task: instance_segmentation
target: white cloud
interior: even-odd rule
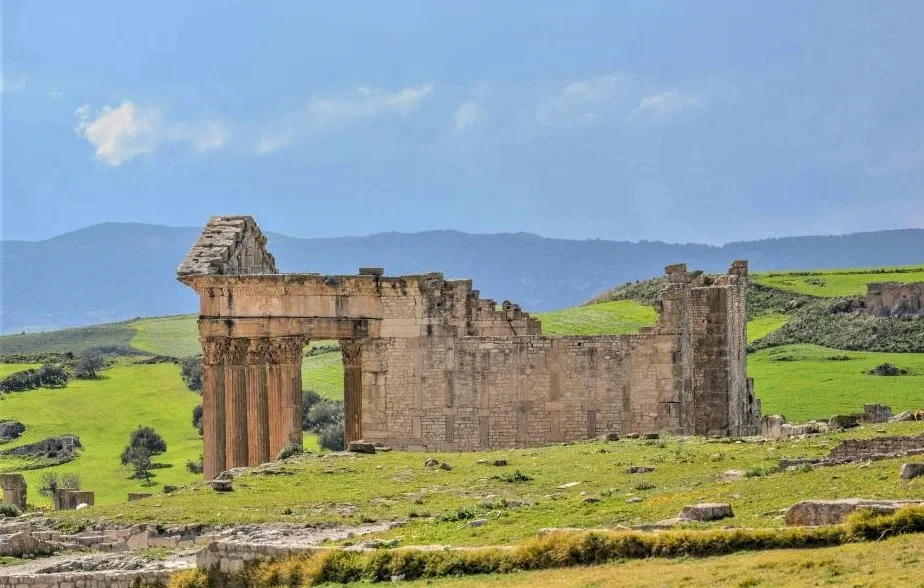
[[[201,123],[181,123],[167,121],[158,108],[139,106],[126,99],[117,107],[104,106],[98,113],[94,113],[90,105],[86,104],[75,110],[76,119],[75,132],[89,142],[95,149],[96,158],[108,165],[116,167],[139,156],[152,153],[165,144],[187,144],[198,152],[203,153],[224,147],[230,136],[230,131],[221,123],[214,120],[207,120]]]
[[[262,129],[254,143],[253,151],[258,154],[271,154],[289,146],[299,140],[323,131],[357,124],[363,121],[388,115],[399,116],[407,116],[416,111],[425,100],[433,93],[433,85],[428,82],[419,86],[390,91],[379,88],[363,86],[348,94],[339,96],[313,97],[301,108],[286,116],[281,120]]]
[[[26,86],[26,78],[23,77],[9,78],[0,74],[0,94],[12,94],[23,90]]]
[[[477,123],[484,112],[480,106],[475,101],[466,101],[457,108],[454,114],[454,126],[457,131],[462,130]]]
[[[625,102],[630,96],[635,84],[630,76],[623,74],[610,74],[568,84],[554,97],[540,103],[535,112],[536,121],[545,126],[576,125],[584,125],[596,123],[604,115]]]
[[[708,98],[704,93],[684,92],[676,90],[669,90],[660,93],[643,97],[636,108],[628,115],[627,120],[643,119],[662,120],[685,111],[697,110],[706,107],[709,102]]]
[[[49,97],[55,100],[60,99],[64,94],[61,90],[57,89],[51,89],[48,93]]]

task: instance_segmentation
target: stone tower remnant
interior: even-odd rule
[[[867,311],[877,316],[899,316],[920,315],[924,316],[924,282],[907,283],[895,282],[885,282],[881,283],[868,283],[864,306],[866,307]]]
[[[204,474],[207,480],[232,467],[255,465],[274,459],[286,445],[301,446],[301,361],[305,344],[312,339],[339,339],[344,363],[346,441],[362,439],[408,450],[456,451],[528,446],[590,438],[606,433],[653,432],[733,436],[758,434],[761,407],[746,372],[746,321],[747,261],[734,261],[725,276],[711,277],[680,264],[667,266],[669,281],[660,294],[658,323],[633,335],[543,336],[540,322],[513,303],[480,298],[470,280],[446,280],[440,272],[388,277],[381,268],[362,268],[357,275],[280,274],[265,247],[266,239],[251,216],[225,216],[211,218],[178,270],[178,279],[200,295],[199,329],[204,359]]]
[[[0,474],[0,487],[3,491],[3,498],[2,502],[16,506],[21,510],[25,511],[27,503],[27,484],[22,474],[14,473],[8,474]]]

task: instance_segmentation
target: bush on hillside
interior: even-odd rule
[[[202,474],[204,470],[203,463],[203,459],[201,455],[197,461],[189,460],[186,463],[186,468],[190,473],[197,474]]]
[[[317,392],[306,390],[303,394],[302,430],[318,434],[321,447],[330,450],[339,451],[344,449],[345,445],[344,420],[344,402],[334,401],[322,398]]]
[[[150,450],[143,445],[126,447],[121,457],[123,465],[131,465],[134,471],[133,476],[137,479],[144,479],[146,484],[150,484],[150,480],[152,476],[151,471],[153,465],[151,460],[152,454]]]
[[[192,424],[198,431],[199,435],[203,435],[203,406],[200,404],[195,406],[192,412]]]
[[[871,375],[886,376],[899,376],[908,374],[908,370],[888,363],[883,363],[868,371],[867,373]]]
[[[77,361],[74,368],[74,374],[77,379],[97,379],[101,371],[106,367],[107,363],[105,359],[101,354],[88,350],[83,353]]]
[[[13,373],[0,380],[0,392],[18,392],[42,387],[53,388],[66,386],[69,375],[62,365],[46,363],[39,368],[33,368]]]
[[[189,389],[193,391],[201,392],[203,384],[203,362],[201,357],[188,357],[180,360],[181,372],[181,376]]]

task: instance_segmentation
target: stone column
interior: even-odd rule
[[[224,362],[228,339],[224,338],[208,338],[201,341],[203,350],[203,472],[205,479],[210,480],[226,469],[225,392],[225,369]]]
[[[271,460],[270,449],[267,372],[269,340],[263,338],[251,340],[246,357],[247,391],[247,401],[248,451],[248,465],[258,465]]]
[[[249,465],[247,403],[247,373],[245,361],[250,344],[250,340],[245,338],[233,338],[228,341],[225,369],[225,385],[226,469],[245,466]]]
[[[0,474],[0,487],[3,491],[2,496],[3,502],[17,506],[20,510],[25,511],[27,503],[27,485],[22,474],[14,473],[9,474]]]
[[[268,356],[267,377],[270,457],[274,460],[283,448],[290,444],[302,448],[302,410],[301,363],[304,340],[299,337],[280,337],[268,339]]]
[[[362,437],[362,344],[359,340],[340,340],[344,372],[344,407],[345,443],[363,438]]]

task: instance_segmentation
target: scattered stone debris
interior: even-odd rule
[[[829,430],[847,429],[859,426],[860,419],[859,415],[835,415],[830,418],[828,425]]]
[[[626,500],[627,503],[632,504],[639,503],[643,501],[644,500],[640,497],[631,497]]]
[[[615,432],[609,432],[600,436],[599,439],[603,441],[613,442],[619,440],[619,434]]]
[[[912,479],[924,475],[924,463],[906,463],[901,465],[900,476],[901,479]]]
[[[233,491],[233,484],[234,474],[228,470],[221,473],[214,479],[208,482],[212,489],[218,492],[228,492]]]
[[[660,434],[652,432],[653,433],[647,433],[643,434],[642,438],[648,440],[656,440],[660,438]]]
[[[26,428],[22,423],[14,420],[0,420],[0,444],[8,442],[18,438],[25,432]]]
[[[832,450],[826,458],[808,458],[784,459],[779,462],[777,471],[792,471],[801,466],[826,467],[858,462],[875,461],[924,454],[924,434],[915,436],[883,436],[867,439],[849,439],[844,441]]]
[[[443,462],[439,464],[439,468],[443,470],[450,471],[453,469],[452,465],[446,462]]]
[[[878,514],[890,514],[903,507],[922,505],[924,501],[877,500],[853,498],[849,499],[829,500],[812,500],[800,501],[788,509],[784,520],[788,526],[811,526],[830,525],[843,523],[848,515],[859,509],[870,510]]]
[[[642,436],[639,433],[635,432],[631,433],[629,433],[625,435],[626,440],[627,439],[638,439]]]
[[[730,481],[739,480],[745,478],[747,474],[745,470],[728,470],[721,474],[720,479],[723,481]]]
[[[588,504],[592,504],[601,502],[601,499],[597,497],[593,496],[587,496],[582,499],[582,503]]]
[[[425,460],[424,465],[426,467],[436,467],[439,465],[439,461],[433,458],[429,458]]]
[[[376,447],[373,443],[362,440],[349,441],[348,448],[348,452],[367,454],[376,454]]]
[[[46,459],[53,460],[57,463],[65,463],[76,458],[78,450],[82,447],[79,437],[75,435],[63,435],[47,438],[37,442],[20,446],[0,452],[0,455],[8,455],[33,459]]]
[[[495,459],[492,463],[493,466],[501,467],[506,466],[508,465],[508,461],[505,459]]]
[[[626,473],[629,474],[638,474],[654,472],[655,468],[651,466],[643,465],[632,465],[627,468]]]
[[[469,522],[469,526],[473,527],[475,528],[484,526],[488,524],[488,520],[486,519],[474,519]]]
[[[863,420],[870,423],[884,423],[889,421],[893,416],[891,406],[880,404],[865,404],[864,407]]]
[[[571,488],[581,484],[581,482],[579,481],[575,481],[567,483],[561,485],[557,487],[557,489],[562,490]]]

